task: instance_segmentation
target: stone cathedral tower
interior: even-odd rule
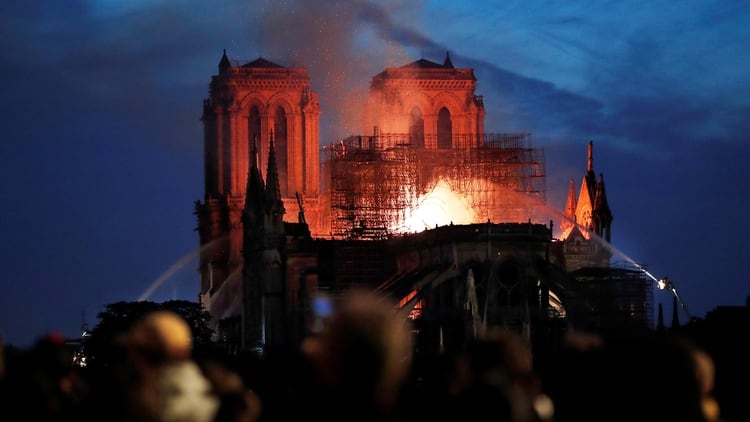
[[[472,68],[455,68],[448,52],[442,65],[422,58],[405,66],[388,68],[373,77],[370,86],[370,95],[365,118],[365,133],[374,127],[379,134],[409,134],[409,145],[416,148],[443,149],[462,147],[476,147],[482,143],[481,137],[484,133],[484,123],[485,111],[482,97],[475,94],[477,82]],[[387,140],[381,147],[390,147]]]
[[[197,201],[195,207],[201,246],[200,275],[201,281],[200,294],[201,302],[211,311],[213,302],[224,301],[219,307],[231,313],[237,313],[239,304],[228,305],[240,287],[243,242],[242,221],[248,177],[254,162],[259,170],[268,168],[270,151],[274,151],[279,184],[279,193],[284,209],[293,211],[285,214],[284,219],[297,219],[298,212],[292,212],[301,206],[312,233],[318,233],[322,219],[320,208],[319,130],[318,123],[320,112],[317,94],[311,90],[310,79],[305,68],[287,68],[261,58],[242,64],[231,61],[224,50],[218,66],[218,74],[211,77],[209,96],[204,102],[202,120],[204,127],[205,196],[203,202]],[[234,293],[218,294],[223,285],[233,283]]]
[[[360,105],[364,132],[324,146],[328,159],[320,161],[318,97],[304,68],[287,68],[261,58],[242,64],[231,61],[224,51],[203,106],[205,197],[195,204],[200,242],[200,300],[212,317],[213,326],[229,351],[250,350],[262,353],[278,351],[304,337],[319,316],[313,311],[320,298],[331,300],[351,286],[387,290],[409,310],[428,318],[460,314],[468,275],[455,273],[460,256],[479,272],[472,274],[472,283],[484,283],[481,291],[496,321],[519,321],[527,285],[544,317],[572,315],[603,327],[608,316],[625,314],[630,320],[650,321],[649,282],[640,271],[609,269],[610,251],[599,238],[609,241],[612,218],[602,177],[593,171],[593,142],[588,145],[586,169],[578,196],[571,180],[561,242],[552,242],[552,222],[549,229],[531,221],[536,203],[545,200],[544,152],[530,146],[530,134],[485,134],[483,96],[476,95],[477,81],[471,68],[456,68],[448,54],[442,63],[421,59],[403,66],[386,68],[371,79],[367,101]],[[508,294],[493,300],[488,292],[495,284]],[[426,221],[441,211],[447,217],[445,222]],[[554,289],[546,284],[545,274],[554,274]],[[456,238],[467,250],[463,253],[456,252]],[[490,252],[499,243],[508,253]],[[534,320],[527,310],[525,322]],[[462,338],[457,329],[452,339]]]

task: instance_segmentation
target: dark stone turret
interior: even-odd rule
[[[678,301],[676,295],[674,298],[673,296],[672,315],[671,326],[673,329],[681,327],[680,326],[680,324],[678,314]]]
[[[244,263],[243,268],[244,322],[243,343],[241,347],[262,352],[269,347],[277,347],[286,341],[286,329],[284,321],[286,289],[284,281],[285,262],[284,249],[284,228],[283,215],[285,211],[280,192],[280,184],[275,153],[273,131],[270,135],[266,182],[263,182],[258,166],[256,142],[253,142],[250,162],[251,168],[248,178],[243,222],[244,238],[243,251]]]
[[[271,132],[271,136],[269,144],[269,151],[266,175],[267,177],[265,193],[269,208],[274,208],[282,214],[285,212],[280,191],[280,181],[278,173],[275,150],[273,132]]]
[[[596,175],[594,171],[593,162],[593,141],[590,141],[588,145],[587,154],[587,169],[586,173],[584,177],[588,188],[589,189],[588,193],[590,198],[594,198],[595,194],[596,179]]]
[[[223,52],[219,65],[219,74],[224,73],[227,69],[231,68],[231,64],[228,58],[226,53],[226,49],[224,49]]]
[[[450,57],[450,56],[449,52],[446,52],[446,56],[443,66],[447,68],[454,68],[454,66]]]
[[[592,214],[594,225],[594,229],[597,234],[602,237],[609,243],[611,240],[611,224],[613,217],[608,204],[603,178],[603,174],[600,173],[599,179],[595,187],[594,206]]]
[[[250,249],[255,242],[255,248],[262,246],[258,242],[262,239],[263,223],[263,215],[266,202],[265,185],[257,165],[257,139],[255,139],[251,148],[250,167],[247,180],[245,202],[242,221],[244,226],[244,241],[245,249]]]

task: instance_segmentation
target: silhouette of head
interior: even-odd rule
[[[342,297],[319,336],[309,338],[303,345],[303,351],[311,361],[320,382],[324,385],[360,399],[370,400],[378,406],[389,406],[394,400],[399,388],[408,375],[412,358],[412,351],[407,320],[397,314],[392,303],[385,298],[370,292],[350,291]]]
[[[168,311],[155,311],[147,315],[133,326],[128,334],[126,343],[130,349],[153,363],[157,363],[188,358],[191,352],[192,344],[191,329],[185,320],[175,313]]]

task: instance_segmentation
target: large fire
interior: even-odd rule
[[[469,224],[473,222],[475,218],[475,214],[471,206],[470,200],[464,195],[454,192],[450,187],[447,182],[441,179],[430,191],[418,198],[416,207],[408,211],[404,224],[406,232],[419,232],[437,226],[452,224]]]
[[[544,203],[543,154],[528,146],[529,139],[524,135],[488,135],[483,138],[482,147],[460,147],[440,149],[412,148],[407,143],[385,142],[396,140],[409,140],[404,134],[379,134],[372,136],[354,136],[328,148],[329,158],[326,165],[330,172],[331,212],[331,233],[333,237],[346,239],[383,238],[393,235],[419,232],[439,226],[454,224],[459,225],[486,222],[525,222],[537,216],[537,203]],[[384,143],[396,146],[385,148],[380,145]],[[457,141],[471,137],[457,136]]]

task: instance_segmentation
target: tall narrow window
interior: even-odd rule
[[[282,107],[278,107],[275,114],[274,141],[275,152],[280,186],[280,192],[283,198],[288,196],[288,162],[287,158],[288,140],[288,129],[287,119],[285,111]]]
[[[248,152],[250,155],[250,163],[258,159],[258,155],[260,147],[261,133],[261,120],[259,111],[257,107],[253,106],[250,110],[248,118],[248,141],[249,145]],[[260,166],[260,162],[256,162],[256,165]],[[254,157],[253,154],[257,154]]]
[[[438,116],[437,129],[437,140],[438,148],[443,149],[452,148],[452,126],[450,112],[444,107],[440,109]]]
[[[411,112],[410,118],[409,131],[409,141],[412,147],[417,148],[424,148],[424,123],[421,112],[418,107],[414,107]]]

